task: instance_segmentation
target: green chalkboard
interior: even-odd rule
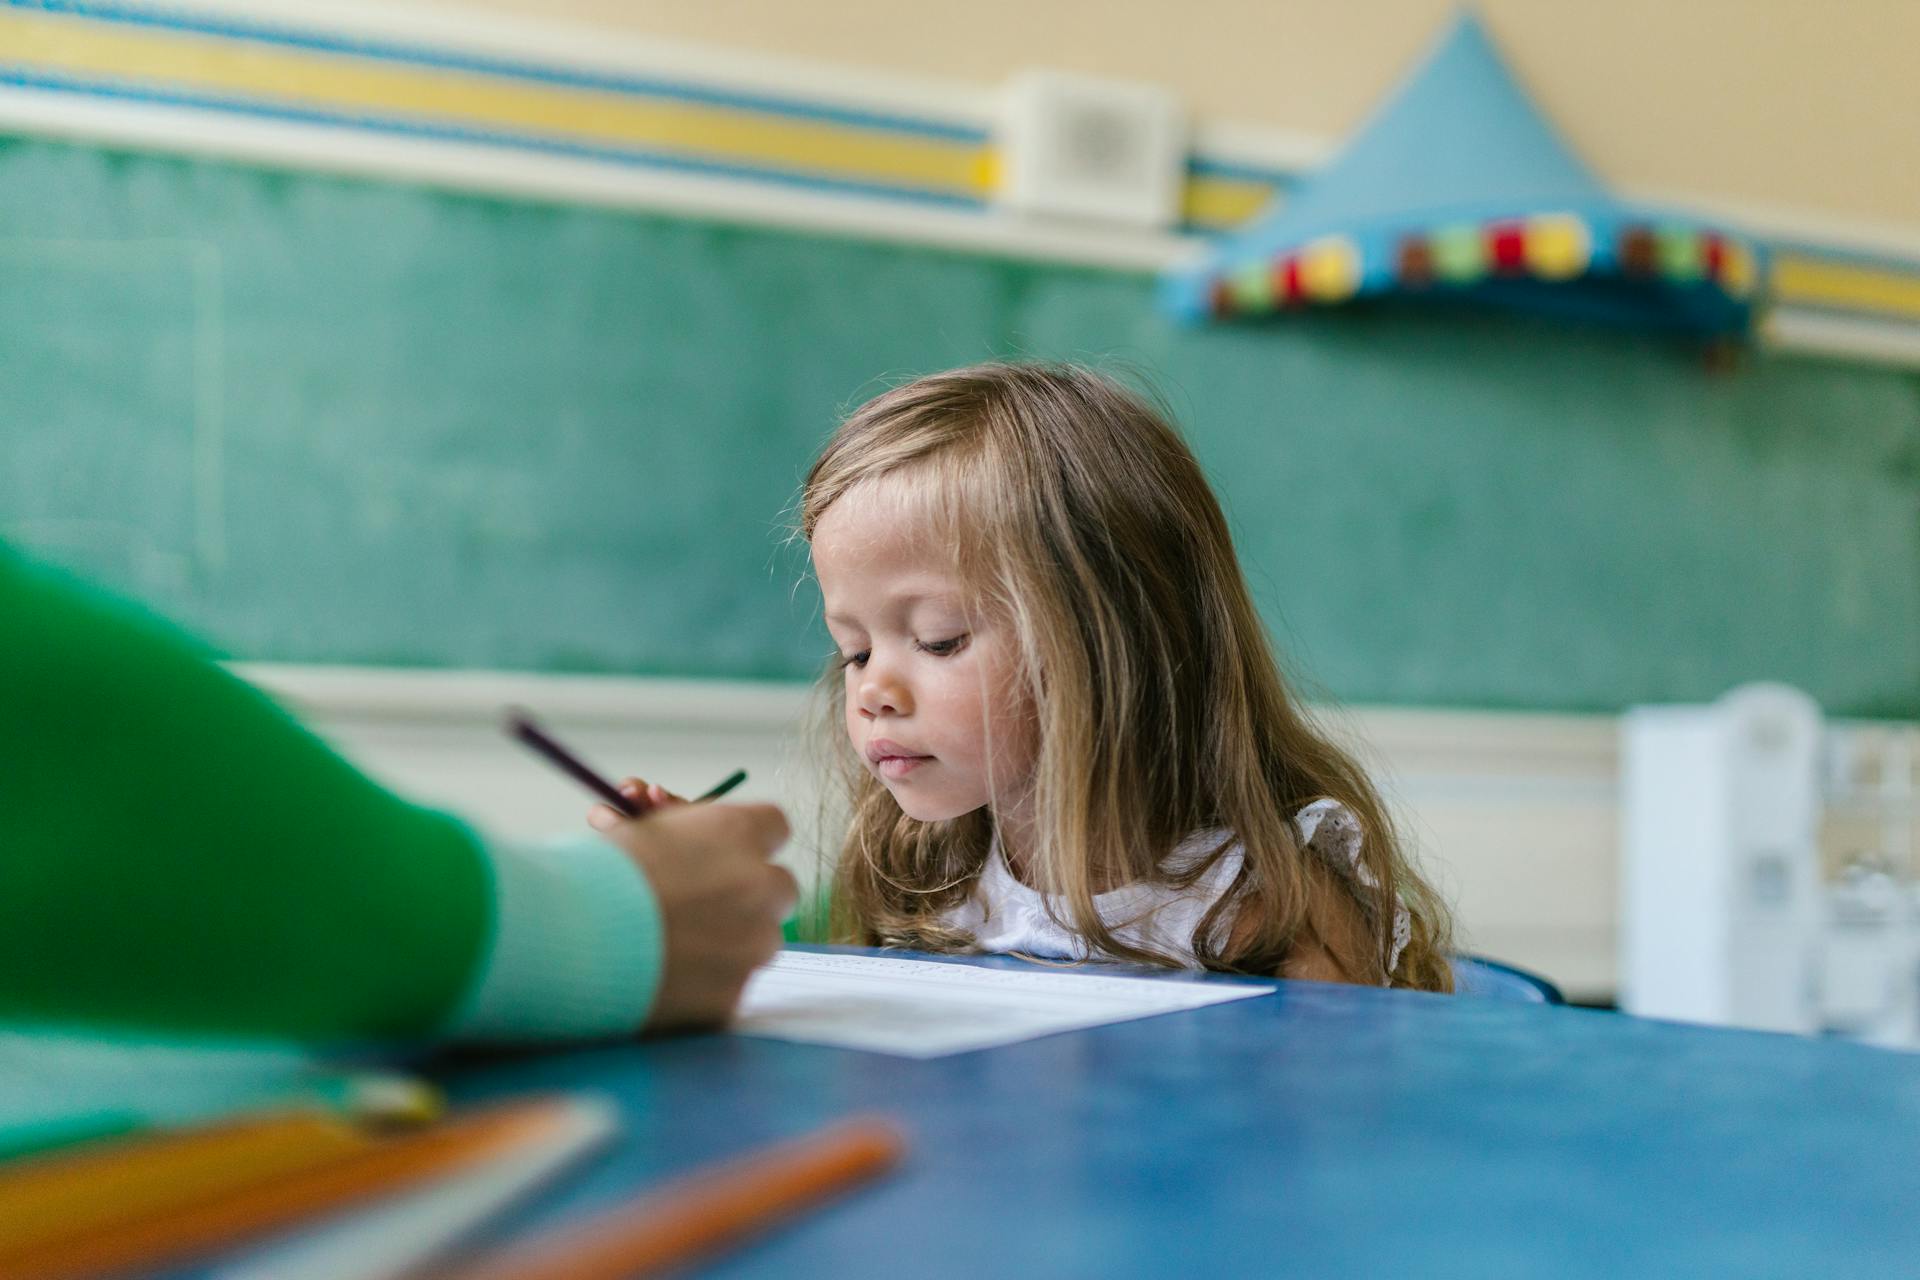
[[[1092,358],[1149,373],[1169,396],[1227,501],[1255,587],[1293,666],[1333,695],[1357,701],[1601,709],[1647,700],[1708,698],[1747,678],[1798,682],[1840,713],[1920,715],[1920,379],[1902,372],[1762,356],[1727,374],[1659,341],[1485,316],[1360,309],[1243,329],[1182,333],[1156,315],[1146,277],[20,139],[0,139],[0,535],[140,596],[249,658],[743,677],[802,677],[826,649],[783,522],[799,476],[838,412],[885,378],[1006,353]]]

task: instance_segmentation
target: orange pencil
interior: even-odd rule
[[[0,1256],[0,1274],[11,1280],[70,1279],[116,1273],[129,1268],[156,1269],[210,1249],[223,1248],[376,1195],[399,1191],[546,1136],[562,1123],[571,1103],[562,1098],[498,1105],[413,1134],[369,1140],[366,1145],[320,1162],[192,1198],[187,1202],[82,1231],[43,1235]],[[291,1140],[304,1149],[312,1135],[300,1134]]]
[[[696,1173],[621,1208],[570,1227],[561,1227],[523,1246],[511,1247],[470,1267],[435,1276],[435,1280],[625,1280],[683,1264],[703,1254],[739,1242],[831,1196],[892,1168],[905,1152],[903,1136],[887,1121],[868,1118],[849,1121]]]
[[[327,1163],[372,1146],[376,1140],[361,1128],[330,1111],[314,1108],[242,1116],[189,1129],[93,1142],[0,1166],[0,1275],[20,1258],[69,1238],[80,1237],[224,1195],[247,1184]]]

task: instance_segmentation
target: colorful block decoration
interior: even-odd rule
[[[1629,284],[1711,290],[1733,306],[1752,303],[1759,279],[1756,249],[1741,237],[1689,222],[1596,218],[1569,210],[1446,223],[1423,229],[1368,237],[1325,235],[1275,254],[1268,262],[1244,264],[1210,291],[1214,317],[1250,316],[1317,303],[1333,304],[1388,290],[1413,294],[1467,291],[1500,279],[1575,284],[1584,279],[1616,278]]]

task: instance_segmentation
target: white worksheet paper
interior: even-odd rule
[[[1015,970],[861,955],[783,951],[749,980],[732,1030],[743,1035],[851,1048],[915,1058],[930,1058],[1023,1041],[1041,1036],[1266,995],[1275,988],[1266,984],[1185,982],[1068,971]]]

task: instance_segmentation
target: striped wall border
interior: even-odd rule
[[[1189,165],[1182,226],[1166,234],[1043,225],[1011,218],[994,206],[999,177],[992,95],[801,73],[606,40],[602,49],[536,34],[532,27],[374,5],[183,0],[167,5],[91,0],[0,0],[0,128],[56,134],[602,203],[666,209],[1154,271],[1198,250],[1208,235],[1241,225],[1312,168],[1316,149],[1201,128]],[[1870,255],[1811,241],[1774,244],[1766,339],[1781,346],[1920,364],[1920,256]]]
[[[941,117],[925,112],[863,108],[668,75],[613,71],[269,23],[189,10],[81,0],[0,0],[0,84],[152,106],[182,107],[266,120],[338,127],[410,139],[480,144],[510,151],[734,178],[985,212],[998,185],[990,119]],[[1186,188],[1187,230],[1221,229],[1240,223],[1268,201],[1287,174],[1196,156]]]
[[[1920,364],[1920,262],[1810,244],[1786,242],[1775,245],[1768,279],[1773,305],[1763,324],[1763,336],[1775,345],[1901,364]]]

